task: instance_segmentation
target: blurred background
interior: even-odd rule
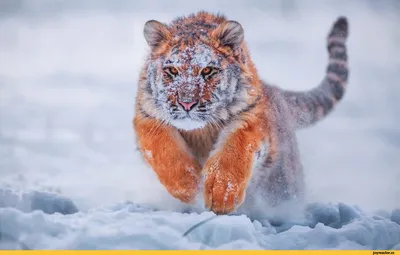
[[[400,42],[400,0],[328,0],[324,1],[306,0],[232,0],[172,1],[152,0],[148,1],[124,0],[0,0],[0,187],[24,190],[44,190],[58,192],[74,200],[80,208],[87,209],[126,200],[144,204],[152,204],[167,209],[175,209],[181,205],[168,196],[156,179],[151,169],[144,165],[137,152],[131,124],[139,71],[148,51],[142,32],[144,23],[151,18],[165,23],[176,17],[200,10],[220,12],[242,24],[251,54],[263,79],[286,89],[307,90],[317,85],[323,77],[327,63],[326,36],[333,21],[340,15],[346,15],[350,23],[350,35],[348,43],[350,77],[347,94],[332,114],[316,126],[298,133],[307,186],[308,201],[341,202],[356,205],[367,211],[400,207]]]

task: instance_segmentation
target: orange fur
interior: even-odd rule
[[[193,203],[197,191],[199,180],[199,174],[201,170],[201,166],[191,154],[189,149],[177,130],[158,121],[153,119],[149,119],[144,117],[139,114],[134,117],[134,127],[137,133],[138,143],[146,161],[155,171],[160,181],[166,188],[171,195],[185,203]]]
[[[251,171],[253,164],[254,155],[260,146],[261,141],[269,138],[267,134],[271,133],[268,129],[267,120],[263,117],[265,104],[261,102],[248,117],[241,121],[231,134],[226,137],[220,146],[207,161],[204,166],[203,171],[206,177],[204,194],[206,207],[218,214],[230,213],[235,209],[243,202],[246,189],[251,175]]]

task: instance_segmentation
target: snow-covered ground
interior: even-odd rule
[[[396,116],[400,116],[400,4],[397,0],[379,1],[313,1],[209,0],[197,1],[103,1],[1,0],[0,7],[0,248],[61,249],[352,249],[400,249],[400,210],[400,148],[400,127]],[[251,219],[243,215],[216,217],[182,238],[188,228],[214,214],[200,211],[188,213],[188,209],[170,197],[156,180],[152,171],[144,165],[136,150],[131,125],[138,73],[148,49],[142,36],[143,23],[151,18],[166,22],[177,16],[201,9],[223,12],[243,25],[252,55],[263,78],[284,88],[310,89],[322,79],[327,61],[325,38],[332,22],[339,15],[347,15],[350,23],[349,53],[350,67],[350,82],[344,99],[331,115],[315,127],[299,132],[299,139],[307,186],[307,206],[289,217],[284,210],[279,220]]]

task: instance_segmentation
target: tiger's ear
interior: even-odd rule
[[[145,23],[143,32],[144,34],[145,39],[149,45],[153,48],[159,46],[161,43],[166,42],[171,38],[171,34],[166,25],[163,24],[155,20],[150,20]]]
[[[235,49],[240,46],[244,39],[244,31],[242,27],[239,22],[233,21],[225,21],[216,28],[211,34],[212,38],[220,42],[222,45],[232,47],[230,48]]]

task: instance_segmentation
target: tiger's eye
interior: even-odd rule
[[[178,74],[178,70],[174,67],[170,67],[169,70],[170,73],[174,75],[177,75]]]
[[[202,69],[201,74],[203,75],[207,75],[211,73],[212,69],[211,67],[204,67],[206,68]]]

